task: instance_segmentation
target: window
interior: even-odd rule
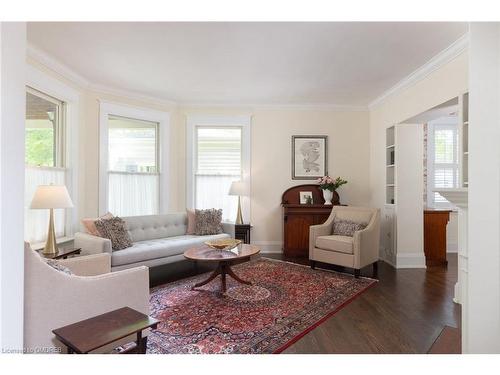
[[[108,157],[109,161],[108,168],[109,180],[108,203],[109,211],[120,216],[159,214],[159,185],[158,162],[158,123],[110,115],[108,123]]]
[[[237,210],[237,197],[228,195],[229,190],[232,182],[242,180],[249,184],[249,139],[250,135],[249,128],[250,122],[248,117],[226,118],[216,118],[192,117],[188,120],[188,152],[191,152],[192,161],[188,164],[188,207],[200,209],[215,208],[223,210],[223,221],[235,222]],[[244,214],[248,217],[248,203],[243,196],[242,202]]]
[[[168,141],[168,113],[143,109],[102,102],[100,108],[100,176],[99,209],[101,214],[108,211],[119,216],[127,216],[150,215],[168,212],[167,202],[168,198],[167,163],[167,147],[163,144]]]
[[[65,130],[65,103],[48,95],[31,88],[27,88],[26,97],[25,144],[25,231],[25,240],[35,244],[46,241],[48,221],[48,210],[33,210],[29,209],[32,198],[38,185],[45,185],[52,184],[62,185],[66,184],[65,152],[64,148]],[[66,212],[62,210],[55,210],[56,237],[64,237],[67,233]]]
[[[429,123],[428,168],[429,175],[428,178],[428,202],[430,206],[437,207],[448,207],[452,204],[434,190],[441,188],[455,188],[459,187],[458,143],[458,128],[456,116],[442,118]]]

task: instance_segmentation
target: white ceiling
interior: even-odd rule
[[[466,23],[179,23],[105,23],[28,23],[28,42],[70,68],[94,84],[183,103],[258,104],[325,104],[365,106],[466,33]]]

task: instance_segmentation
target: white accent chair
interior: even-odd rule
[[[359,277],[360,273],[360,269],[372,263],[375,274],[377,271],[377,262],[379,258],[380,224],[380,210],[372,208],[344,206],[334,206],[329,217],[324,224],[318,225],[310,226],[309,249],[309,258],[311,262],[311,267],[315,268],[316,262],[320,262],[353,268],[355,277]],[[333,225],[335,219],[351,221],[359,223],[368,223],[365,229],[355,232],[353,237],[333,235]]]
[[[127,306],[145,314],[149,314],[149,271],[147,267],[143,266],[116,272],[111,272],[111,259],[110,254],[104,253],[65,259],[58,262],[71,270],[73,275],[59,271],[47,264],[45,260],[25,242],[25,298],[24,321],[24,346],[28,352],[36,353],[43,348],[61,348],[61,352],[65,352],[65,346],[56,339],[51,330],[123,307]],[[101,348],[97,352],[107,352],[120,345],[137,340],[135,336],[129,336],[106,347]]]

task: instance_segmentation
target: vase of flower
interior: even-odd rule
[[[333,193],[334,192],[326,189],[324,189],[323,192],[323,197],[325,201],[324,205],[331,205],[332,203]]]
[[[329,176],[322,176],[324,177],[318,178],[317,182],[319,185],[320,189],[322,189],[325,202],[324,204],[326,205],[339,204],[339,197],[336,191],[341,185],[347,184],[347,181],[338,176],[335,180]],[[334,202],[332,204],[332,198]]]

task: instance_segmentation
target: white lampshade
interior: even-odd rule
[[[239,196],[247,196],[248,194],[248,185],[245,183],[241,181],[234,181],[235,182],[232,182],[228,195]]]
[[[31,203],[30,208],[33,209],[39,209],[62,208],[69,208],[73,207],[72,201],[66,188],[66,186],[62,185],[39,185],[36,190]]]

